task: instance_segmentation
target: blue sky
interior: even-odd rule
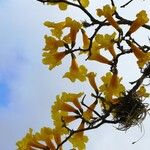
[[[1,81],[0,84],[0,96],[1,98],[0,107],[3,107],[7,105],[8,102],[9,104],[9,94],[10,90],[6,82],[5,81]]]
[[[4,0],[0,1],[0,41],[1,45],[0,52],[0,125],[0,149],[5,150],[16,150],[15,143],[18,139],[22,138],[30,127],[37,131],[42,127],[51,125],[50,114],[50,107],[54,100],[56,95],[64,91],[79,92],[80,92],[78,86],[81,84],[72,84],[68,83],[68,80],[62,80],[61,78],[64,72],[68,70],[65,63],[62,65],[62,69],[57,68],[52,71],[49,71],[46,66],[42,65],[41,60],[41,51],[44,46],[43,36],[49,33],[48,29],[43,26],[43,22],[47,20],[59,21],[68,16],[76,14],[75,18],[83,19],[79,11],[74,9],[70,9],[62,15],[62,13],[56,8],[43,5],[35,0]],[[130,144],[135,140],[141,136],[141,131],[137,128],[132,129],[126,133],[118,131],[110,125],[107,125],[88,134],[90,135],[90,139],[87,150],[93,149],[94,150],[101,148],[101,150],[111,149],[112,150],[139,150],[143,149],[146,150],[149,145],[150,134],[149,133],[150,128],[149,125],[150,119],[148,118],[144,121],[145,135],[140,142],[134,145]],[[134,60],[131,58],[126,61],[126,57],[122,59],[123,63],[119,64],[122,68],[120,70],[120,74],[124,75],[125,79],[132,81],[140,74],[133,69],[131,73],[130,67],[126,67],[124,62],[134,68]],[[147,9],[150,15],[149,5],[145,5],[149,2],[146,0],[142,3],[137,2],[127,7],[128,11],[120,10],[123,14],[132,19],[134,18],[133,7],[136,12],[137,11],[143,8]],[[147,39],[148,31],[143,38],[142,30],[139,34],[139,40],[145,42]],[[85,90],[88,92],[91,90],[86,88],[87,84],[83,84],[81,87],[80,85],[81,91]],[[95,63],[95,66],[88,65],[89,68],[94,71],[97,67]],[[107,70],[103,67],[102,67],[99,74],[102,74]],[[90,0],[94,2],[93,5],[96,5],[95,0]],[[126,12],[130,12],[130,16],[126,13]]]

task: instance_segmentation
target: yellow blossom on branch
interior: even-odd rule
[[[79,98],[85,93],[81,92],[76,94],[77,93],[69,93],[63,92],[62,95],[61,99],[65,102],[71,102],[80,110],[82,110],[81,105],[79,101]]]
[[[99,61],[98,62],[106,64],[111,65],[111,61],[109,60],[105,57],[101,55],[99,51],[101,47],[100,47],[96,41],[95,41],[92,43],[91,54],[89,57],[89,60]]]
[[[76,82],[74,81],[77,80],[77,79],[81,81],[82,82],[86,80],[87,69],[86,69],[84,65],[78,66],[77,62],[76,61],[75,56],[72,60],[71,65],[69,71],[70,72],[66,72],[63,77],[64,78],[69,78],[72,82]]]
[[[83,25],[75,20],[73,20],[69,17],[67,17],[65,21],[65,27],[69,27],[70,29],[70,34],[69,34],[71,42],[72,42],[72,46],[74,46],[76,39],[77,34],[81,28],[82,26]]]
[[[63,41],[62,40],[58,40],[55,38],[54,37],[45,35],[45,37],[44,35],[46,45],[45,46],[43,49],[45,51],[51,51],[49,52],[53,53],[57,51],[59,47],[63,47],[64,45]]]
[[[66,131],[65,129],[62,129],[63,124],[62,120],[66,123],[68,123],[75,120],[76,119],[78,119],[78,117],[76,113],[78,112],[78,110],[82,111],[82,109],[78,99],[84,94],[82,93],[77,93],[79,94],[73,93],[69,93],[63,92],[61,96],[59,95],[56,96],[56,100],[52,106],[52,118],[56,129],[63,133],[63,134],[67,132]],[[76,114],[74,115],[70,115],[69,112],[72,113]],[[75,105],[76,107],[76,108],[74,107]]]
[[[83,118],[87,121],[91,121],[89,120],[93,119],[93,111],[95,108],[97,104],[97,100],[89,106],[86,111],[83,112]]]
[[[80,133],[75,133],[69,140],[72,145],[73,145],[73,148],[77,148],[79,150],[85,150],[86,146],[85,144],[88,142],[88,137],[84,135],[84,132],[78,132]],[[84,129],[84,122],[81,122],[80,127],[79,125],[78,130],[80,130]]]
[[[80,4],[81,3],[84,8],[85,6],[85,8],[89,6],[89,0],[80,0]]]
[[[51,31],[53,36],[58,38],[59,39],[60,39],[63,33],[62,29],[63,30],[65,26],[65,21],[59,22],[58,23],[47,21],[43,23],[45,24],[44,25],[51,29]]]
[[[68,4],[62,2],[59,2],[59,0],[49,0],[49,2],[47,2],[48,5],[58,5],[58,6],[60,10],[65,11],[67,8],[68,7]],[[66,0],[63,1],[66,1]],[[57,2],[58,1],[58,2]]]
[[[89,72],[87,75],[88,80],[90,84],[95,91],[96,92],[98,92],[98,88],[95,81],[96,74],[93,72]]]
[[[33,131],[30,127],[29,131],[24,138],[16,143],[16,144],[18,148],[17,150],[30,150],[35,148],[38,149],[36,148],[41,149],[45,149],[48,147],[45,145],[40,143],[36,138],[36,136],[31,132]]]
[[[81,31],[82,33],[83,45],[83,49],[85,49],[89,48],[90,41],[85,31],[85,30],[82,29]]]
[[[107,34],[104,35],[98,34],[95,36],[95,40],[99,45],[100,43],[100,47],[103,48],[107,49],[115,59],[116,55],[114,48],[115,40],[116,33],[115,32],[111,35]]]
[[[105,76],[101,77],[101,79],[103,82],[103,83],[99,88],[101,92],[105,95],[106,99],[106,100],[110,101],[113,97],[114,96],[118,97],[122,95],[125,91],[125,87],[120,83],[122,79],[123,78],[119,78],[117,74],[118,73],[114,73],[112,74],[111,72],[107,72]]]
[[[60,132],[64,133],[66,132],[65,128],[63,131],[62,126],[63,126],[62,117],[64,116],[68,116],[68,112],[64,111],[61,110],[62,104],[64,103],[59,94],[58,96],[57,94],[56,99],[56,100],[52,106],[51,111],[51,116],[53,120],[54,125],[56,129],[62,131]]]
[[[131,25],[129,30],[126,35],[129,35],[136,31],[138,28],[142,26],[149,21],[149,19],[145,10],[143,10],[139,12],[136,16],[137,17],[133,22]]]
[[[118,24],[114,19],[113,17],[112,17],[115,12],[116,8],[117,7],[112,6],[111,8],[110,5],[106,5],[102,7],[104,8],[102,9],[97,9],[97,14],[100,18],[100,16],[104,16],[113,27],[118,31],[122,30],[121,29]]]
[[[53,133],[55,142],[57,146],[60,144],[61,144],[61,135],[59,130],[55,128],[54,130],[53,128]],[[62,146],[61,145],[59,149],[62,150]]]
[[[42,128],[41,128],[40,132],[35,133],[35,136],[38,141],[42,141],[46,143],[47,147],[52,148],[50,149],[55,150],[55,146],[52,140],[54,139],[53,131],[54,130],[48,127],[44,127]]]
[[[63,62],[60,61],[67,55],[66,51],[62,51],[64,52],[57,52],[53,53],[49,52],[45,52],[43,53],[43,57],[44,57],[42,61],[44,65],[45,64],[50,66],[49,67],[50,70],[59,65]]]
[[[130,47],[131,47],[132,51],[138,60],[137,63],[140,68],[143,68],[145,64],[149,62],[150,60],[150,52],[144,52],[133,43],[129,42],[128,43]]]

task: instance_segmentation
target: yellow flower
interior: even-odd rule
[[[44,35],[46,45],[45,46],[43,49],[45,51],[51,51],[49,52],[53,53],[57,51],[59,47],[63,47],[64,45],[63,41],[62,40],[58,40],[55,38],[54,37],[45,35],[45,37]]]
[[[77,111],[74,107],[64,102],[63,101],[60,107],[60,110],[68,112],[72,112],[76,113]]]
[[[136,16],[137,17],[133,22],[131,25],[129,30],[126,35],[129,35],[136,31],[138,28],[142,26],[149,21],[149,19],[145,10],[143,10],[139,12]]]
[[[25,137],[21,140],[16,143],[16,144],[18,148],[17,150],[29,150],[35,148],[42,149],[46,149],[47,146],[44,145],[38,142],[35,136],[36,135],[33,135],[32,131],[34,131],[30,128],[29,130],[29,134],[28,132]]]
[[[59,39],[60,39],[63,33],[63,31],[62,31],[65,27],[65,22],[64,21],[56,23],[54,22],[47,21],[43,23],[45,24],[44,25],[51,29],[52,34],[53,36],[58,38]]]
[[[67,17],[65,21],[65,27],[69,27],[70,29],[70,37],[73,47],[74,45],[76,40],[76,36],[79,30],[80,28],[81,30],[82,24],[78,22],[75,20],[73,20],[69,17]]]
[[[94,41],[92,45],[91,52],[91,56],[90,54],[89,60],[91,60],[98,61],[98,62],[106,64],[111,65],[111,61],[106,58],[99,53],[99,49],[101,48],[98,44],[98,43]]]
[[[139,97],[143,97],[146,98],[150,96],[150,93],[147,93],[145,87],[143,86],[141,86],[139,90],[138,89],[137,93]]]
[[[81,3],[84,8],[85,6],[85,8],[89,6],[89,0],[80,0]]]
[[[104,34],[106,35],[97,34],[95,38],[95,40],[99,45],[100,43],[100,47],[102,48],[106,48],[105,49],[109,50],[109,51],[115,59],[116,55],[116,53],[115,52],[114,47],[115,41],[114,43],[116,34],[115,31],[112,35]]]
[[[63,77],[64,78],[68,78],[73,82],[75,82],[76,79],[80,80],[82,82],[86,80],[87,69],[86,69],[84,65],[78,66],[77,62],[76,61],[74,57],[72,60],[72,62],[68,73],[67,71]]]
[[[68,112],[64,111],[61,110],[61,109],[63,102],[63,101],[59,95],[56,96],[56,101],[54,103],[51,108],[51,116],[53,120],[54,125],[57,130],[61,130],[59,131],[62,132],[63,135],[66,131],[65,129],[62,129],[63,124],[62,120],[62,116],[68,116]]]
[[[77,115],[70,115],[68,116],[63,116],[62,118],[65,123],[69,123],[79,118]]]
[[[68,5],[68,4],[61,2],[56,3],[57,1],[54,3],[55,2],[50,2],[50,1],[46,3],[49,5],[57,5],[58,4],[59,9],[63,11],[65,11],[67,9]]]
[[[125,90],[125,87],[120,83],[122,79],[123,78],[119,78],[116,73],[114,73],[112,74],[111,72],[107,72],[109,73],[105,73],[107,74],[101,78],[103,82],[103,83],[104,84],[99,87],[100,91],[104,93],[105,96],[108,101],[112,101],[111,100],[113,97],[114,96],[118,97],[122,95]]]
[[[82,110],[81,106],[79,102],[79,99],[84,93],[81,92],[77,94],[75,93],[69,93],[63,92],[62,95],[61,99],[65,102],[71,102],[80,110]]]
[[[130,42],[131,43],[128,43],[132,50],[134,54],[138,60],[137,63],[140,68],[143,68],[146,63],[150,61],[150,52],[144,52],[140,49],[134,44]]]
[[[38,141],[42,141],[46,143],[47,146],[53,150],[55,150],[55,147],[52,141],[54,137],[53,133],[53,129],[52,129],[48,127],[44,127],[42,128],[41,129],[39,133],[38,131],[35,135],[35,136]]]
[[[58,41],[64,42],[63,41],[68,44],[72,43],[70,44],[72,44],[72,48],[75,44],[77,34],[81,28],[82,26],[82,24],[75,20],[72,20],[72,18],[68,17],[64,20],[66,21],[58,22],[58,23],[47,21],[44,23],[44,25],[51,29],[52,36],[53,36],[59,39]],[[70,30],[70,32],[61,39],[63,40],[60,40],[62,36],[63,32],[63,31],[65,28],[69,28]]]
[[[82,29],[82,31],[81,29],[82,33],[83,45],[83,49],[88,49],[89,47],[90,41],[85,31]]]
[[[43,57],[44,57],[42,61],[44,65],[45,64],[50,66],[49,67],[50,70],[59,65],[63,62],[60,61],[68,54],[64,51],[62,52],[56,52],[51,54],[51,52],[45,52],[43,53]]]
[[[98,16],[102,16],[103,15],[114,28],[118,31],[122,30],[121,29],[117,23],[112,16],[113,16],[114,12],[115,14],[116,7],[112,7],[112,9],[109,5],[105,5],[104,7],[103,5],[103,9],[97,9],[97,14]]]
[[[94,103],[89,106],[89,108],[86,108],[88,109],[84,112],[83,113],[83,118],[87,121],[91,121],[89,120],[93,119],[93,111],[95,108],[97,104],[97,99]]]
[[[58,129],[57,131],[56,127],[54,130],[53,128],[53,133],[55,141],[57,145],[58,146],[61,142],[61,135],[59,131]],[[61,145],[59,149],[62,150],[62,146]]]
[[[87,77],[91,86],[92,86],[96,93],[98,92],[98,89],[96,84],[95,79],[96,74],[93,72],[89,72],[87,75]]]
[[[67,133],[66,132],[66,128],[63,129],[62,127],[63,123],[62,120],[63,120],[67,123],[68,123],[76,119],[78,119],[78,117],[76,114],[77,113],[79,108],[79,110],[83,110],[82,109],[78,100],[78,98],[82,96],[83,94],[84,93],[79,93],[77,94],[73,93],[69,93],[63,92],[61,96],[59,95],[56,96],[56,100],[52,106],[52,108],[51,112],[52,118],[54,122],[54,125],[57,130],[61,130],[59,131],[63,134]],[[70,113],[76,113],[74,114],[76,115],[67,115]],[[72,102],[77,108],[74,107],[70,102]],[[69,102],[69,105],[68,103]]]
[[[85,144],[88,142],[88,137],[84,135],[84,132],[78,132],[80,133],[75,133],[69,140],[70,142],[73,146],[73,148],[77,148],[79,150],[85,150],[86,146]],[[81,122],[80,127],[79,125],[78,130],[84,129],[84,122]]]

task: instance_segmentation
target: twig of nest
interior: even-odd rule
[[[139,98],[137,94],[128,94],[123,97],[119,98],[119,100],[120,102],[114,105],[113,108],[113,114],[114,120],[119,120],[119,125],[117,129],[122,131],[126,131],[127,130],[131,127],[138,125],[139,126],[145,118],[149,109],[148,110],[148,105],[147,103],[143,103],[143,101]]]

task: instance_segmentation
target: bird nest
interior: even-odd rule
[[[149,109],[148,108],[148,104],[143,102],[136,94],[132,95],[128,94],[123,97],[119,98],[119,100],[120,102],[114,105],[113,108],[112,112],[114,119],[114,120],[118,120],[119,124],[120,125],[116,128],[119,130],[125,131],[129,129],[130,127],[138,125],[139,126],[145,118]]]

